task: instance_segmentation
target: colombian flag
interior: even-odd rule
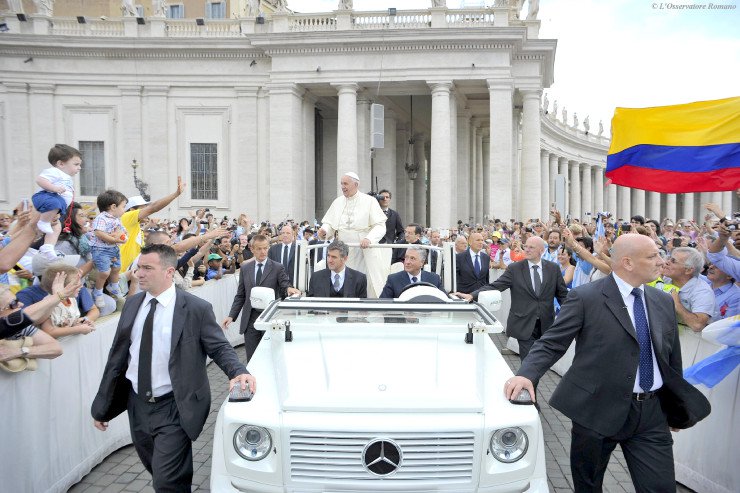
[[[616,108],[612,123],[612,139],[607,158],[606,176],[616,185],[665,193],[684,193],[735,190],[740,188],[740,97],[670,106],[643,108]]]

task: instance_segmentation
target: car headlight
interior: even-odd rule
[[[512,463],[522,458],[525,454],[528,448],[528,438],[525,432],[520,428],[514,427],[497,430],[493,433],[490,443],[490,450],[494,457],[501,462],[506,463]]]
[[[269,453],[272,447],[272,441],[270,433],[266,428],[250,425],[241,425],[234,434],[233,443],[234,447],[237,453],[243,458],[250,461],[258,461],[264,459]]]

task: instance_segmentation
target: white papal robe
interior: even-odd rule
[[[346,243],[357,243],[366,238],[373,244],[377,244],[385,234],[386,230],[385,226],[386,218],[376,199],[364,193],[358,191],[354,196],[347,198],[342,195],[334,200],[323,218],[321,227],[327,234],[327,238],[334,237]],[[384,256],[376,249],[363,249],[350,247],[349,251],[348,266],[366,274],[368,279],[368,297],[377,297],[381,292],[385,284],[388,272],[388,262],[383,260]]]

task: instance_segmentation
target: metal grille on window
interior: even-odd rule
[[[79,175],[80,191],[80,195],[85,196],[96,196],[105,190],[105,166],[104,141],[79,141],[79,149],[82,155],[83,164]]]
[[[190,146],[192,195],[192,199],[197,200],[218,200],[217,162],[217,143],[191,143]]]

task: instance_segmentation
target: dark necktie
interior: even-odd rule
[[[540,275],[538,271],[539,266],[533,264],[532,269],[534,269],[534,284],[535,294],[539,295],[541,288],[542,281]]]
[[[340,278],[339,274],[335,274],[333,287],[335,292],[339,292],[339,291],[341,287],[340,282]]]
[[[415,276],[414,275],[411,279],[412,283],[416,283],[417,281],[417,277]]]
[[[640,349],[639,356],[639,368],[640,386],[645,392],[649,392],[653,385],[653,371],[652,348],[648,323],[644,308],[642,297],[642,293],[639,288],[635,288],[631,291],[634,298],[633,312],[635,328]]]
[[[138,394],[149,399],[153,397],[151,372],[152,362],[153,326],[153,321],[157,303],[156,298],[152,298],[149,303],[150,309],[144,322],[139,351],[138,386]]]
[[[255,285],[259,285],[261,281],[263,272],[263,264],[259,263],[261,264],[258,264],[258,269],[256,273],[255,284]]]
[[[286,273],[288,269],[289,253],[289,247],[288,245],[284,245],[283,254],[283,266],[285,267]]]
[[[474,270],[476,276],[478,276],[480,274],[481,268],[479,257],[479,253],[477,253],[475,257]]]

